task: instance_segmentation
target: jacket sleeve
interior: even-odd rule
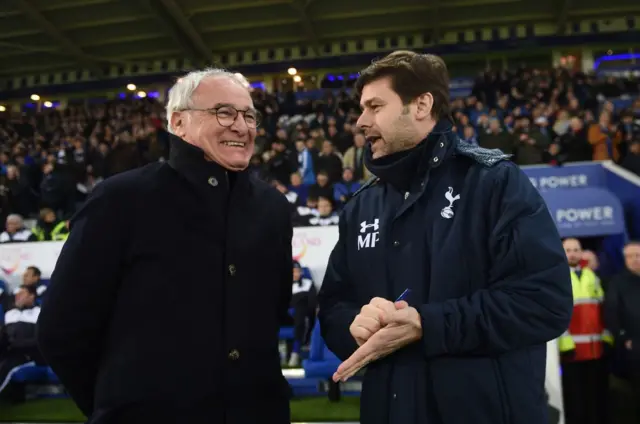
[[[291,216],[288,212],[289,205],[285,198],[286,203],[280,212],[280,216],[284,217],[284,224],[281,230],[281,235],[280,239],[282,256],[280,260],[281,262],[281,273],[282,279],[280,289],[280,294],[278,308],[278,314],[280,326],[288,325],[289,319],[289,314],[288,312],[292,295],[292,273],[293,269],[292,246],[293,231],[291,219]]]
[[[347,265],[346,247],[344,241],[344,212],[339,220],[339,239],[330,256],[326,272],[318,295],[319,311],[319,319],[322,335],[329,349],[342,360],[346,360],[359,347],[350,333],[349,328],[355,317],[359,313],[360,307],[354,302],[355,296]]]
[[[614,338],[619,338],[624,339],[625,330],[623,322],[620,319],[620,285],[624,283],[622,280],[614,279],[609,286],[609,289],[604,299],[604,316],[605,326],[612,334]]]
[[[133,218],[122,211],[131,200],[123,197],[123,193],[107,181],[97,185],[90,198],[71,221],[71,232],[62,249],[50,282],[37,325],[37,338],[41,353],[63,384],[84,415],[90,416],[93,410],[94,389],[110,317],[115,307],[118,287],[123,267],[123,261],[128,231],[128,224]]]
[[[489,355],[545,343],[560,336],[568,327],[571,317],[573,306],[570,272],[559,234],[543,200],[524,173],[512,163],[505,162],[490,171],[496,171],[492,184],[486,184],[485,196],[488,200],[489,238],[487,242],[491,260],[486,287],[467,296],[438,303],[423,304],[419,308],[423,332],[422,342],[424,354],[428,357],[443,355]]]

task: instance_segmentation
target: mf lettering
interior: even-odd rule
[[[572,223],[588,221],[613,221],[613,208],[609,206],[593,206],[595,207],[580,208],[558,209],[556,212],[556,221],[559,223]]]
[[[588,180],[587,175],[581,174],[573,174],[575,175],[540,177],[541,178],[530,177],[530,181],[536,188],[541,189],[572,188],[587,187],[588,185]]]
[[[379,219],[375,218],[371,224],[366,221],[361,222],[360,234],[358,234],[358,250],[365,248],[374,248],[379,240]]]

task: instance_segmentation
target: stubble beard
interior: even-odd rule
[[[388,148],[388,154],[394,153],[410,149],[416,145],[416,135],[409,114],[410,112],[409,105],[404,105],[401,113],[393,123],[390,139],[387,140]]]

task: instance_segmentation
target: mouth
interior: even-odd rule
[[[367,136],[366,139],[367,142],[373,145],[374,144],[379,140],[382,138],[379,136]]]
[[[247,144],[246,142],[238,141],[225,140],[225,141],[220,142],[224,145],[228,147],[244,149],[245,148]]]

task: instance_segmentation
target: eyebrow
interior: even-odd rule
[[[365,101],[361,103],[361,108],[365,107],[369,107],[375,102],[380,102],[384,103],[384,101],[378,97],[373,97],[375,98],[368,99]]]
[[[245,109],[241,109],[230,103],[217,103],[210,108],[211,109],[216,109],[224,107],[230,107],[240,111],[247,111],[256,112],[256,108],[249,107]]]

